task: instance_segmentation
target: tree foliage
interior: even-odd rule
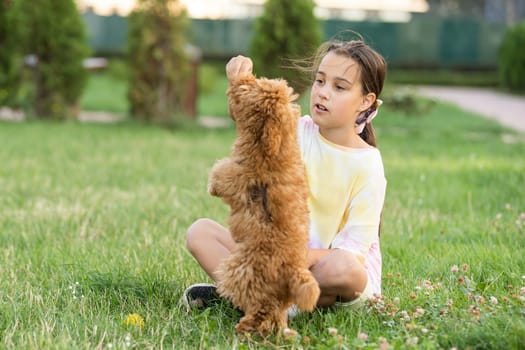
[[[500,47],[498,61],[498,69],[502,85],[507,88],[513,91],[525,91],[525,21],[521,22],[508,28]]]
[[[298,92],[304,91],[305,85],[298,75],[291,67],[290,61],[311,56],[319,44],[321,39],[320,25],[314,14],[314,0],[290,0],[286,1],[276,0],[266,0],[263,15],[256,20],[254,33],[251,45],[251,52],[254,62],[254,69],[257,74],[272,78],[281,77],[289,81],[290,85]]]
[[[131,115],[136,119],[161,123],[169,123],[174,116],[182,113],[182,106],[189,70],[189,61],[185,53],[185,32],[188,22],[185,8],[176,0],[139,0],[138,4],[129,17],[129,30],[128,35],[130,74],[130,85],[128,93],[131,109]]]
[[[21,35],[20,47],[22,55],[32,55],[34,61],[31,74],[26,75],[31,88],[30,101],[34,115],[40,118],[65,119],[77,117],[78,109],[78,102],[86,83],[87,73],[83,66],[84,59],[88,56],[89,50],[87,44],[84,24],[74,0],[39,0],[37,5],[33,0],[14,0],[18,18],[20,22],[18,28]]]
[[[16,49],[17,31],[12,29],[17,28],[15,15],[11,0],[0,0],[0,87],[0,106],[6,105],[10,106],[16,103],[16,97],[19,84],[21,69],[21,59],[18,54]]]

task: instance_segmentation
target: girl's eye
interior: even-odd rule
[[[316,79],[315,81],[317,84],[321,84],[324,82],[320,79]]]
[[[338,90],[343,90],[346,89],[342,86],[337,85],[336,88]]]

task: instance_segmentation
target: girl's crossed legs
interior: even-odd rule
[[[321,292],[317,305],[321,307],[333,305],[337,302],[350,302],[357,299],[367,288],[368,280],[367,271],[352,253],[338,249],[317,249],[308,251],[308,261],[310,270],[319,284]],[[228,230],[213,220],[207,219],[199,219],[188,228],[186,240],[187,248],[207,274],[216,282],[216,270],[223,259],[227,257],[234,248],[235,244]]]

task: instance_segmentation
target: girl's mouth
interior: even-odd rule
[[[329,110],[323,105],[319,104],[315,104],[315,108],[318,110],[326,112]]]

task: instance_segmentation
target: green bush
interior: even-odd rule
[[[514,26],[509,27],[503,39],[499,52],[499,58],[498,65],[501,82],[504,87],[514,91],[525,91],[525,21],[523,21]]]
[[[25,78],[32,90],[29,99],[33,114],[40,118],[62,119],[75,118],[78,112],[79,100],[87,80],[87,73],[82,61],[89,55],[84,25],[74,0],[39,0],[37,6],[33,0],[14,0],[15,8],[20,20],[18,28],[21,35],[20,48],[23,55],[33,55],[36,59],[32,66],[31,71]]]
[[[10,106],[15,104],[16,97],[19,85],[22,61],[16,50],[17,32],[12,28],[16,28],[16,19],[12,10],[12,1],[8,0],[0,0],[0,87],[0,106],[6,105]]]
[[[129,71],[128,62],[124,59],[114,58],[108,61],[107,72],[111,78],[116,80],[128,82],[129,80]]]
[[[256,20],[254,33],[251,45],[251,52],[254,62],[254,69],[257,75],[273,78],[281,77],[289,81],[290,85],[299,93],[305,90],[306,85],[296,71],[290,68],[290,62],[296,59],[303,59],[311,55],[320,43],[321,37],[320,25],[313,12],[315,5],[313,0],[290,0],[286,1],[276,0],[267,0],[264,6],[264,14]]]
[[[130,15],[128,20],[129,26],[128,42],[129,48],[129,68],[130,82],[128,94],[132,117],[139,120],[164,124],[172,122],[172,118],[183,113],[183,106],[189,71],[189,60],[185,53],[185,33],[188,23],[186,11],[177,0],[140,0],[136,8]]]

